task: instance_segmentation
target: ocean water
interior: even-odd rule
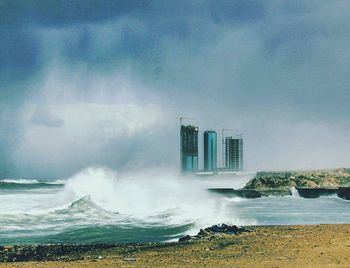
[[[241,225],[254,225],[336,223],[350,223],[350,203],[335,196],[312,199],[304,199],[297,196],[279,197],[267,197],[255,199],[230,198],[210,193],[206,190],[208,182],[204,180],[178,176],[168,171],[148,171],[131,174],[121,174],[102,168],[89,168],[66,180],[49,181],[31,180],[0,180],[0,245],[38,243],[115,243],[172,241],[185,234],[196,234],[199,229],[215,224],[223,223]],[[232,179],[232,187],[241,187],[250,177]]]

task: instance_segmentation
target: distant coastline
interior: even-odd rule
[[[336,169],[317,170],[299,171],[271,172],[258,172],[254,178],[248,182],[244,188],[246,190],[254,190],[260,193],[264,196],[277,195],[293,195],[292,190],[294,187],[300,196],[308,198],[315,198],[324,195],[336,194],[340,197],[346,199],[350,199],[350,188],[348,189],[350,182],[350,169],[346,168],[340,168]]]
[[[241,189],[225,188],[213,188],[208,190],[218,193],[246,198],[258,198],[264,196],[281,196],[297,194],[302,197],[311,198],[316,198],[321,196],[334,194],[344,199],[350,199],[350,168],[340,168],[336,169],[307,170],[303,171],[263,171],[257,172],[255,176]]]

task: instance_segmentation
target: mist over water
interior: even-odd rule
[[[315,199],[306,199],[299,197],[295,191],[292,197],[266,197],[255,199],[245,199],[237,197],[228,197],[210,193],[207,188],[215,186],[223,186],[237,189],[246,183],[252,175],[245,175],[233,177],[203,177],[181,176],[175,171],[162,169],[144,170],[137,172],[119,172],[101,167],[91,167],[80,172],[65,180],[50,181],[32,180],[0,180],[0,244],[47,243],[109,243],[171,241],[185,234],[195,234],[202,228],[221,223],[241,225],[248,225],[332,223],[350,223],[349,202],[334,196]]]
[[[195,118],[190,123],[196,124],[203,130],[226,128],[235,129],[244,135],[245,168],[255,170],[283,170],[349,167],[349,90],[350,77],[347,71],[350,67],[350,58],[347,48],[350,38],[348,1],[290,1],[287,5],[270,1],[218,1],[208,0],[185,6],[177,1],[101,1],[78,1],[74,6],[57,1],[48,10],[45,1],[25,1],[14,8],[12,1],[1,1],[2,21],[1,27],[0,112],[1,137],[0,142],[0,177],[20,177],[27,178],[64,177],[82,168],[98,163],[117,169],[127,168],[130,163],[142,163],[145,167],[175,164],[178,160],[178,144],[169,141],[178,140],[178,124],[176,117],[180,115]]]
[[[222,196],[208,192],[207,188],[242,188],[253,175],[199,177],[181,176],[176,170],[157,168],[161,166],[175,166],[179,158],[179,133],[177,117],[184,115],[186,123],[197,125],[201,131],[228,128],[244,135],[244,165],[247,170],[296,170],[341,167],[349,167],[350,97],[350,56],[349,1],[245,1],[192,1],[188,6],[179,1],[74,1],[74,5],[62,1],[50,1],[50,9],[45,1],[1,1],[0,56],[0,179],[0,195],[0,245],[30,243],[150,242],[174,240],[183,235],[197,233],[200,228],[222,223],[241,225],[266,224],[350,223],[349,202],[334,196],[303,200],[293,188],[291,196],[250,199]],[[90,167],[69,177],[72,173],[97,163],[110,167]],[[199,134],[199,155],[203,154],[202,138]],[[40,180],[47,177],[66,178],[54,181]]]
[[[0,242],[5,243],[13,243],[102,242],[167,241],[178,237],[185,233],[196,233],[200,229],[216,223],[245,224],[254,224],[254,221],[242,221],[228,206],[230,202],[209,193],[206,186],[199,180],[189,176],[180,176],[175,171],[163,170],[145,170],[141,172],[121,173],[102,167],[91,167],[76,174],[70,178],[63,184],[61,180],[48,182],[33,180],[1,181],[0,186],[0,201],[3,205],[0,214],[0,226],[6,226],[0,229]]]
[[[86,196],[90,196],[92,202],[106,210],[123,214],[138,220],[149,221],[154,221],[158,215],[168,215],[166,223],[177,224],[200,222],[207,224],[219,220],[227,221],[225,207],[225,205],[207,191],[205,186],[201,184],[192,177],[187,176],[183,177],[173,171],[159,170],[151,170],[135,173],[121,174],[105,168],[90,168],[75,175],[67,181],[63,194],[67,196],[69,200],[76,200]],[[161,222],[164,220],[157,218]]]

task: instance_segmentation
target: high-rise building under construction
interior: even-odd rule
[[[204,170],[207,171],[215,171],[217,168],[217,133],[214,131],[205,131],[204,134]]]
[[[198,127],[190,125],[184,126],[186,125],[181,125],[180,136],[181,141],[180,142],[180,148],[181,168],[183,172],[186,172],[197,171],[198,169]]]
[[[225,168],[229,170],[236,171],[242,171],[243,169],[243,139],[241,135],[240,135],[236,137],[226,137],[225,140]]]

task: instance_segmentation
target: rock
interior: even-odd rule
[[[225,233],[233,234],[237,234],[238,233],[240,229],[235,225],[231,225],[233,226],[226,226]]]
[[[5,246],[3,247],[5,251],[8,251],[13,250],[13,246]]]
[[[211,234],[207,231],[202,229],[200,229],[199,233],[196,235],[200,237],[205,237],[210,235]]]
[[[251,232],[251,230],[247,229],[244,227],[240,228],[235,225],[230,225],[222,224],[220,225],[214,225],[210,227],[205,228],[204,230],[200,229],[199,233],[197,235],[193,236],[187,235],[183,237],[179,238],[179,242],[184,242],[191,241],[199,239],[204,239],[211,240],[213,237],[215,233],[222,233],[226,234],[235,235],[244,232]]]
[[[205,229],[207,231],[217,233],[235,234],[237,234],[239,232],[240,228],[239,228],[235,225],[230,226],[225,224],[220,225],[222,226],[216,225],[214,225]]]
[[[186,236],[179,238],[179,242],[184,242],[193,240],[192,239],[192,237],[190,235],[186,235]]]
[[[49,244],[45,245],[37,245],[15,246],[4,246],[0,252],[0,262],[29,261],[56,260],[65,259],[77,260],[83,258],[82,254],[89,251],[94,251],[100,249],[105,249],[110,248],[116,246],[115,244],[90,244],[86,245],[68,244],[56,244],[52,245]],[[98,257],[99,260],[103,257]]]
[[[240,227],[242,228],[239,228],[239,232],[251,232],[253,231],[244,227]]]
[[[295,171],[273,172],[258,172],[254,178],[248,182],[243,189],[257,190],[263,196],[287,195],[292,194],[287,191],[292,187],[310,189],[324,189],[319,192],[318,191],[313,191],[305,192],[305,197],[310,198],[316,198],[323,195],[336,194],[328,189],[337,189],[340,187],[345,187],[350,185],[350,169],[342,168],[339,169],[303,171]],[[304,197],[301,193],[300,196]]]

